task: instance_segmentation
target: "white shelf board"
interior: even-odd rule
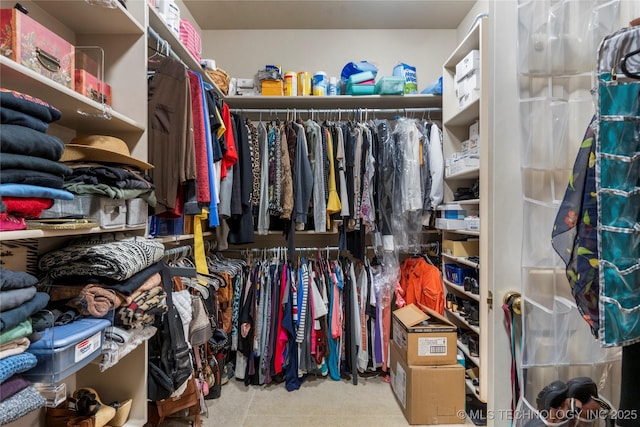
[[[471,179],[478,178],[480,174],[480,168],[478,167],[476,168],[470,168],[459,172],[454,174],[445,176],[445,180],[451,181],[452,180]]]
[[[480,30],[481,20],[475,24],[455,50],[444,63],[444,68],[451,70],[455,73],[455,67],[470,51],[480,49]]]
[[[473,362],[475,366],[480,366],[480,358],[475,356],[471,356],[468,346],[463,343],[459,340],[457,340],[457,346],[465,355],[468,358]]]
[[[470,261],[465,258],[461,257],[457,257],[442,253],[442,257],[449,259],[457,263],[463,264],[474,268],[479,268],[479,263],[477,263]]]
[[[166,23],[158,13],[153,6],[149,4],[148,6],[149,16],[149,26],[158,33],[161,38],[168,42],[172,50],[188,68],[200,72],[202,76],[203,81],[212,85],[217,94],[222,97],[226,97],[207,73],[203,70],[199,61],[191,54],[180,40],[176,33],[169,28]],[[152,46],[152,42],[149,40],[149,46]]]
[[[468,390],[473,394],[482,402],[483,402],[481,398],[480,400],[480,394],[479,389],[477,386],[473,385],[472,380],[470,379],[465,378],[465,383]]]
[[[453,201],[453,203],[456,203],[460,205],[479,205],[480,203],[480,199],[470,199],[468,200],[463,200]]]
[[[69,236],[73,236],[89,234],[109,233],[116,232],[125,232],[146,229],[146,226],[140,226],[136,227],[122,227],[106,229],[100,227],[65,230],[49,230],[31,229],[12,231],[6,231],[0,232],[0,241],[18,240],[36,238],[62,237]]]
[[[227,96],[226,101],[230,107],[236,109],[272,109],[289,108],[312,109],[337,109],[341,108],[348,109],[398,109],[401,114],[403,108],[442,108],[442,97],[438,95],[409,95],[377,95],[355,96],[346,95],[334,96]]]
[[[77,34],[112,34],[116,35],[127,34],[134,34],[141,35],[145,33],[145,28],[131,15],[129,11],[116,0],[117,8],[108,8],[90,4],[85,1],[74,1],[71,8],[69,0],[39,0],[36,4],[45,11],[54,17]]]
[[[476,100],[470,103],[455,113],[449,118],[445,120],[444,125],[448,127],[457,126],[468,126],[477,120],[478,120],[480,108],[480,96]]]
[[[461,324],[472,331],[479,335],[480,335],[480,328],[477,326],[472,325],[468,323],[466,319],[465,319],[460,315],[447,308],[445,308],[445,312],[449,313],[449,315],[453,317]]]
[[[83,115],[78,110],[97,113],[103,110],[102,105],[69,88],[50,79],[4,56],[0,56],[0,79],[4,87],[37,97],[51,104],[62,112],[62,118],[54,124],[76,129],[79,132],[94,134],[99,133],[109,133],[115,131],[138,132],[143,133],[147,126],[113,110],[109,119]]]
[[[462,294],[468,298],[479,302],[481,300],[480,299],[479,295],[478,295],[465,291],[463,286],[457,285],[443,278],[443,282],[448,288],[453,290],[458,293]]]

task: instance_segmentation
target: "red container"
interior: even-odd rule
[[[99,80],[95,76],[83,69],[75,69],[75,91],[99,103],[105,103],[108,105],[112,105],[111,92],[111,88],[108,84],[104,83],[101,86]]]
[[[0,54],[4,55],[28,68],[69,88],[74,89],[74,46],[50,30],[17,9],[0,9]]]

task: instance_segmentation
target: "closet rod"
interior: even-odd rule
[[[217,250],[213,252],[221,252],[244,253],[261,253],[267,251],[271,251],[279,249],[287,250],[287,247],[278,246],[276,247],[256,248],[238,249],[229,249]],[[339,251],[343,250],[338,247],[332,246],[328,246],[324,247],[296,247],[295,250],[298,251],[315,251],[320,250]]]
[[[158,53],[170,56],[178,61],[182,62],[181,58],[171,49],[169,42],[162,38],[152,27],[148,27],[147,30],[148,36],[155,42],[160,45],[161,49]],[[147,46],[153,50],[156,49],[152,46]],[[166,51],[163,50],[166,49]]]
[[[442,108],[438,107],[410,107],[406,108],[388,108],[384,109],[378,108],[343,108],[323,109],[305,108],[271,109],[265,108],[261,109],[243,108],[231,108],[231,112],[236,113],[240,113],[255,114],[259,113],[270,114],[282,114],[303,112],[310,113],[319,113],[323,114],[340,112],[351,113],[377,113],[382,114],[405,113],[419,113],[442,112]]]

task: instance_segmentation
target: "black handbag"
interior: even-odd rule
[[[193,373],[193,364],[191,350],[185,339],[181,320],[172,300],[173,283],[169,267],[165,264],[161,271],[163,287],[166,293],[167,313],[154,338],[150,343],[149,351],[148,398],[155,401],[167,398],[166,394],[171,389],[169,396],[189,379]],[[171,388],[167,379],[171,380]]]

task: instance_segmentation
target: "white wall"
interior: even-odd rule
[[[327,72],[329,76],[339,77],[343,66],[351,61],[367,60],[378,66],[379,76],[392,74],[393,68],[399,61],[417,67],[418,86],[419,91],[437,79],[442,73],[442,65],[456,46],[456,30],[206,30],[202,32],[203,46],[202,58],[211,58],[216,60],[217,66],[225,70],[233,77],[252,78],[259,69],[263,69],[266,64],[280,65],[283,71],[307,71],[312,74],[321,70]]]

